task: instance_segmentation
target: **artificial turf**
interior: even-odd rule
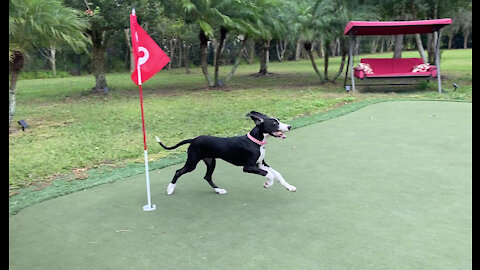
[[[9,261],[11,269],[472,269],[472,103],[412,101],[398,101],[374,104],[342,116],[291,131],[286,140],[268,139],[266,162],[280,172],[289,183],[297,187],[297,193],[288,192],[277,183],[269,189],[263,189],[264,178],[242,172],[241,168],[219,161],[214,175],[214,181],[229,192],[225,195],[216,195],[203,178],[205,167],[200,164],[195,171],[180,178],[173,196],[165,195],[166,186],[180,164],[150,172],[153,202],[158,208],[153,212],[143,212],[142,207],[146,202],[145,175],[141,174],[42,202],[26,208],[9,218]]]

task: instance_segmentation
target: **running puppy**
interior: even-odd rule
[[[167,195],[173,194],[178,178],[184,174],[193,171],[200,160],[204,161],[207,167],[207,171],[204,178],[218,194],[226,194],[227,191],[218,187],[212,180],[212,176],[216,163],[216,158],[220,158],[236,166],[242,166],[244,172],[256,174],[266,177],[267,181],[263,184],[265,188],[271,187],[276,179],[289,191],[296,191],[296,187],[286,182],[279,172],[268,166],[264,161],[266,137],[271,136],[278,138],[285,139],[286,135],[284,133],[290,130],[291,126],[280,122],[278,119],[269,117],[258,112],[252,111],[245,116],[252,118],[256,125],[250,132],[242,136],[224,138],[209,136],[200,136],[193,139],[188,139],[180,142],[172,147],[168,147],[163,144],[157,136],[156,139],[163,148],[167,150],[171,150],[185,144],[189,143],[187,160],[183,168],[177,170],[171,182],[167,188]]]

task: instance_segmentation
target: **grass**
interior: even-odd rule
[[[184,147],[168,153],[161,150],[154,140],[155,135],[161,137],[166,144],[172,144],[184,139],[206,134],[221,136],[230,136],[247,133],[253,123],[243,116],[252,109],[276,116],[286,122],[293,119],[330,110],[347,103],[384,98],[400,98],[466,100],[472,100],[472,50],[449,50],[442,53],[442,74],[446,75],[443,88],[447,90],[442,96],[436,92],[436,84],[426,85],[427,89],[404,92],[375,92],[347,94],[343,89],[343,77],[338,78],[337,84],[326,83],[320,86],[309,61],[270,63],[269,68],[273,75],[262,78],[250,76],[258,70],[258,65],[241,65],[226,89],[218,90],[207,90],[205,80],[199,68],[192,69],[190,74],[185,74],[184,69],[163,70],[143,85],[144,101],[149,157],[153,162],[185,151]],[[89,169],[106,165],[116,168],[135,162],[143,162],[143,149],[138,90],[129,77],[129,73],[113,73],[106,76],[112,91],[108,95],[91,93],[90,89],[94,84],[93,76],[85,76],[50,79],[20,80],[17,89],[17,109],[14,122],[24,118],[31,127],[23,133],[16,124],[9,140],[9,183],[11,195],[17,194],[20,188],[32,186],[42,187],[51,184],[53,180],[69,175],[76,179],[86,179]],[[337,72],[340,58],[333,58],[330,63],[330,78]],[[405,52],[403,57],[417,57],[418,52]],[[454,93],[451,85],[455,82],[461,87]],[[223,77],[229,71],[227,67],[222,67]],[[389,53],[373,57],[392,57]]]

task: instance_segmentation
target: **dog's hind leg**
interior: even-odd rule
[[[170,184],[168,185],[167,190],[167,195],[172,195],[175,189],[178,178],[184,174],[193,171],[196,167],[197,165],[200,160],[197,156],[198,155],[191,155],[190,151],[189,151],[187,160],[185,164],[181,169],[177,170]]]
[[[205,163],[207,167],[207,171],[204,178],[210,185],[215,191],[216,193],[221,194],[225,194],[228,192],[224,189],[222,189],[217,186],[212,180],[212,175],[214,171],[216,165],[216,161],[215,158],[203,158],[203,160]]]

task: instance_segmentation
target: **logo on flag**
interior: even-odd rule
[[[139,85],[146,81],[163,68],[170,60],[166,54],[146,32],[141,27],[137,22],[136,14],[130,14],[130,22],[132,46],[135,62],[136,69],[134,71],[131,76],[133,82]]]

